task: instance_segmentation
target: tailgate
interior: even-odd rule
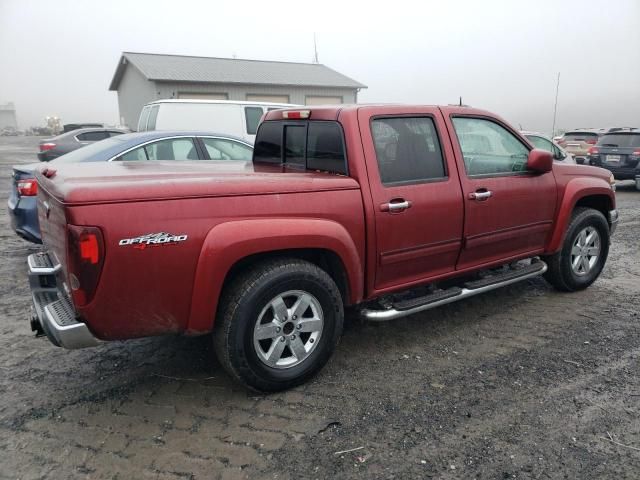
[[[66,227],[67,222],[66,218],[64,205],[58,200],[50,195],[48,191],[40,185],[37,198],[38,216],[42,240],[48,250],[62,266],[62,272],[67,282],[67,259],[66,238],[67,234]]]

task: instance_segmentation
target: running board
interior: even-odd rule
[[[360,313],[362,317],[372,321],[383,321],[392,320],[430,309],[483,293],[530,278],[544,274],[547,270],[547,265],[542,261],[537,261],[525,267],[475,281],[465,283],[464,288],[454,287],[408,301],[397,302],[387,309],[363,309]]]

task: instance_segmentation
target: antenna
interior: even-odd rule
[[[559,87],[560,77],[560,72],[558,72],[557,79],[556,91],[554,107],[553,119],[552,134],[551,133],[552,139],[555,135],[556,117]]]
[[[313,63],[319,64],[318,56],[317,45],[316,39],[316,36],[315,31],[313,35],[314,43],[314,56]]]
[[[463,106],[462,100],[462,96],[460,96],[459,99],[459,106]]]

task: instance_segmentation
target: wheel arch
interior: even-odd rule
[[[344,227],[334,221],[318,219],[253,219],[223,223],[213,228],[205,238],[196,270],[191,307],[186,333],[199,334],[212,331],[218,306],[218,300],[224,287],[246,268],[259,262],[275,258],[300,258],[315,264],[327,272],[336,283],[346,305],[360,302],[363,295],[363,273],[362,260],[351,237]]]
[[[565,237],[566,229],[571,218],[573,211],[579,207],[585,207],[592,208],[602,213],[609,223],[608,212],[615,207],[615,198],[614,193],[609,186],[603,186],[604,181],[596,178],[582,177],[570,181],[566,187],[556,218],[555,226],[547,246],[545,253],[554,253],[561,249]]]

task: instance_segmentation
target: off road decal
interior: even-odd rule
[[[148,247],[154,247],[170,245],[174,245],[180,242],[186,241],[188,237],[186,234],[176,235],[165,232],[161,232],[157,233],[154,233],[143,235],[137,237],[121,239],[119,242],[119,246],[133,246],[133,248],[143,250]]]

